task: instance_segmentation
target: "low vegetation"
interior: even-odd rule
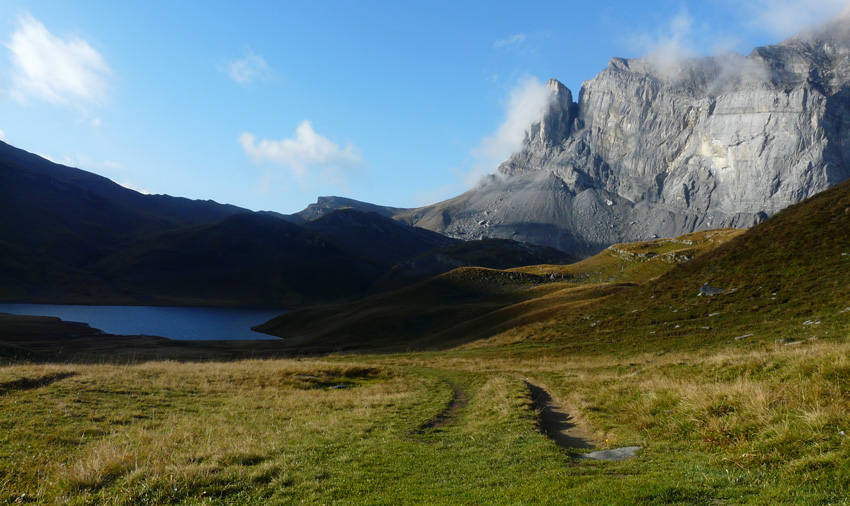
[[[535,357],[483,357],[466,351],[314,360],[279,360],[202,363],[153,362],[134,365],[17,365],[0,369],[0,501],[52,504],[476,504],[840,504],[849,495],[850,455],[850,355],[847,343],[818,342],[801,347],[697,353],[644,354],[626,359],[541,354]],[[578,450],[560,448],[541,432],[525,379],[541,384],[574,417],[574,421],[598,447],[641,446],[638,458],[622,462],[599,462],[576,458]]]
[[[511,270],[461,269],[396,294],[396,300],[372,298],[371,316],[358,319],[361,330],[399,329],[390,317],[393,306],[414,315],[433,300],[449,301],[428,314],[437,321],[453,307],[463,318],[442,329],[488,330],[484,339],[437,339],[459,334],[434,332],[423,343],[436,349],[388,354],[330,355],[320,358],[181,362],[157,360],[121,364],[35,363],[17,348],[5,350],[9,365],[0,367],[0,502],[52,504],[464,504],[847,504],[850,490],[850,268],[850,185],[841,185],[746,232],[722,231],[610,248],[598,256],[571,266],[538,266]],[[580,458],[592,449],[563,447],[548,437],[529,385],[541,390],[569,416],[562,420],[598,449],[639,446],[637,458],[616,462]],[[364,346],[386,343],[386,336],[358,342]]]

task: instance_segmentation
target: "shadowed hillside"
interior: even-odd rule
[[[626,245],[616,245],[589,259],[570,265],[545,265],[504,270],[464,267],[403,289],[344,304],[321,306],[285,314],[254,329],[258,331],[287,338],[283,345],[304,351],[375,348],[412,349],[450,346],[472,341],[555,316],[560,312],[577,304],[586,305],[593,301],[645,281],[717,246],[741,232],[735,230],[696,233],[677,239],[666,239]]]

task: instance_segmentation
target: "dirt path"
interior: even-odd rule
[[[540,429],[552,440],[561,447],[569,450],[594,448],[589,438],[579,430],[573,421],[572,416],[554,403],[550,394],[540,386],[525,380],[527,386],[530,392],[535,409],[540,413]]]
[[[458,385],[447,380],[442,380],[453,389],[453,397],[447,405],[445,409],[433,418],[422,425],[414,432],[420,434],[429,431],[435,430],[449,425],[454,422],[458,411],[465,407],[468,402],[468,397],[465,391]]]

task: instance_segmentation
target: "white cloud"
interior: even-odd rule
[[[259,80],[268,80],[271,76],[271,70],[264,58],[250,50],[248,50],[243,58],[226,62],[221,69],[234,81],[243,85],[247,85]]]
[[[483,139],[478,147],[471,150],[474,160],[474,165],[472,170],[464,176],[465,183],[469,186],[475,185],[483,175],[493,173],[498,165],[521,148],[527,131],[532,124],[541,118],[554,96],[547,86],[534,78],[535,77],[521,79],[511,92],[507,103],[503,121],[493,134]]]
[[[433,189],[421,189],[411,197],[417,205],[427,205],[453,197],[476,185],[486,176],[495,172],[499,165],[522,147],[527,132],[534,123],[540,120],[554,97],[551,90],[534,77],[528,77],[520,80],[510,93],[505,105],[504,119],[493,134],[482,139],[477,147],[470,149],[472,160],[472,167],[468,170],[450,169],[457,179]]]
[[[137,192],[146,195],[151,195],[151,192],[147,190],[137,186],[129,180],[124,180],[116,183],[123,187]]]
[[[350,171],[359,168],[362,163],[361,156],[356,148],[349,143],[344,148],[315,132],[310,121],[305,120],[297,126],[294,137],[277,140],[263,139],[257,142],[254,135],[246,132],[241,134],[238,140],[244,151],[256,164],[268,161],[290,170],[295,176],[302,177],[313,171],[320,171],[323,176],[335,180],[331,182],[338,183],[343,171]]]
[[[100,173],[106,172],[109,173],[115,173],[120,172],[125,168],[120,164],[110,160],[106,160],[99,162],[94,161],[88,156],[84,154],[79,154],[75,155],[65,155],[61,162],[53,162],[56,163],[60,163],[67,166],[74,167],[89,171]]]
[[[521,45],[527,40],[527,35],[523,33],[519,33],[510,36],[504,39],[497,40],[493,44],[494,49],[500,49],[508,47],[517,46]]]
[[[0,141],[6,141],[6,136],[3,130],[0,129]]]
[[[752,27],[780,37],[787,37],[795,34],[803,29],[823,22],[842,13],[847,14],[850,7],[847,0],[754,0],[749,2],[744,2],[740,4],[744,14],[750,21]]]
[[[675,74],[676,67],[684,60],[697,54],[696,50],[694,20],[686,10],[682,10],[671,19],[667,26],[653,34],[640,34],[633,38],[632,45],[640,49],[656,69],[663,74]]]
[[[106,98],[108,90],[107,76],[111,75],[111,70],[101,55],[85,41],[74,36],[64,39],[51,34],[43,24],[25,12],[18,17],[17,28],[6,44],[12,64],[11,75],[12,80],[10,94],[16,101],[25,102],[31,98],[56,104],[81,106],[85,104],[102,102]]]

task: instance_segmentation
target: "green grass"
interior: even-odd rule
[[[436,321],[416,320],[423,342],[445,349],[380,355],[338,355],[317,359],[252,360],[191,363],[156,361],[126,365],[16,363],[0,367],[0,503],[81,504],[586,504],[638,505],[679,504],[824,505],[850,503],[850,309],[850,183],[834,188],[746,232],[724,231],[615,247],[573,266],[539,266],[507,271],[463,269],[390,296],[300,315],[336,315],[331,328],[344,329],[345,316],[364,311],[353,324],[363,335],[383,329],[383,335],[360,342],[372,345],[408,337],[398,318],[423,313]],[[541,432],[525,379],[543,386],[597,447],[642,446],[637,458],[622,462],[599,462],[576,458],[576,451],[561,448]],[[487,336],[449,349],[444,318],[450,313],[452,333]],[[723,294],[705,298],[697,295],[704,282],[725,289]],[[339,346],[352,336],[340,335],[326,341]]]
[[[707,353],[647,354],[628,359],[576,357],[554,354],[521,359],[506,356],[485,358],[460,352],[305,360],[279,360],[192,364],[157,362],[135,365],[23,365],[0,368],[0,455],[0,502],[12,503],[24,494],[40,504],[793,504],[841,504],[848,493],[850,442],[839,432],[850,425],[850,345],[819,342],[808,347]],[[640,457],[623,463],[579,460],[541,434],[524,378],[542,382],[602,447],[641,445]],[[422,429],[452,403],[454,385],[464,392],[467,403],[453,411],[440,427]]]

